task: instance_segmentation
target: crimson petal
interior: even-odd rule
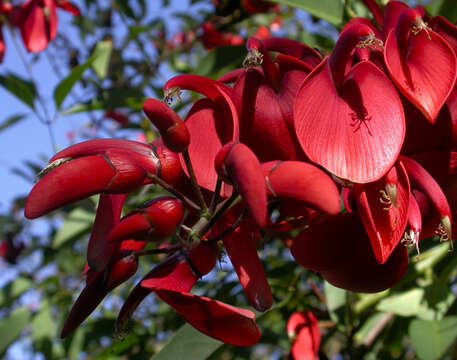
[[[353,188],[353,192],[361,220],[370,239],[373,251],[378,262],[381,264],[385,263],[403,236],[407,224],[410,192],[410,187],[408,177],[404,168],[400,161],[382,178],[375,182],[367,184],[355,184]]]
[[[396,90],[383,72],[370,62],[364,61],[353,66],[345,76],[344,71],[350,52],[346,47],[351,41],[357,43],[359,36],[372,34],[372,30],[365,25],[356,24],[343,32],[331,57],[323,61],[305,80],[298,92],[294,112],[295,129],[301,145],[309,159],[319,164],[338,177],[358,183],[372,182],[382,177],[393,165],[400,151],[405,132],[405,122],[401,102]]]
[[[421,111],[430,123],[434,123],[440,110],[454,86],[457,74],[457,61],[453,50],[444,39],[426,26],[417,11],[413,9],[405,9],[400,16],[396,28],[390,32],[386,40],[384,56],[386,66],[393,81],[402,94]],[[417,27],[419,32],[414,35],[412,31],[413,26]]]
[[[176,311],[191,325],[201,332],[209,336],[235,346],[251,346],[257,343],[260,338],[260,332],[255,321],[255,314],[248,310],[237,308],[221,302],[204,297],[200,297],[189,293],[166,290],[156,290],[157,296],[172,307]]]

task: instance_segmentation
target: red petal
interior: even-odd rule
[[[103,274],[101,271],[92,281],[88,282],[73,305],[64,325],[60,336],[62,339],[66,337],[78,327],[95,309],[101,302],[107,294],[109,292],[102,286]]]
[[[50,41],[49,34],[49,28],[42,8],[39,6],[38,1],[30,0],[28,2],[22,5],[21,21],[20,28],[23,41],[25,46],[29,52],[39,52],[45,49]]]
[[[287,332],[290,337],[295,338],[291,350],[293,359],[298,360],[302,359],[311,360],[317,360],[321,338],[321,334],[317,319],[310,310],[302,313],[294,313],[289,319],[287,325]]]
[[[118,315],[116,322],[116,331],[121,332],[125,330],[128,320],[142,301],[152,292],[157,289],[163,289],[177,291],[189,292],[198,279],[198,277],[191,269],[183,254],[176,254],[166,259],[154,268],[147,274],[143,278],[134,288],[130,293],[122,307]],[[209,273],[216,263],[216,253],[212,247],[203,243],[190,251],[189,257],[194,265],[202,275]]]
[[[328,60],[324,60],[306,79],[298,93],[294,111],[296,132],[302,147],[308,157],[337,176],[358,183],[372,182],[380,178],[391,168],[399,153],[405,135],[405,121],[400,98],[387,77],[374,65],[365,61],[354,66],[347,75],[338,93],[333,82]]]
[[[405,9],[399,19],[395,31],[391,31],[386,41],[385,48],[385,60],[386,66],[393,81],[402,94],[421,111],[430,123],[434,123],[440,110],[450,93],[455,83],[457,72],[456,68],[457,64],[456,57],[452,49],[443,38],[431,30],[422,30],[416,36],[408,33],[419,13],[412,9]]]
[[[223,242],[228,255],[241,283],[251,305],[258,311],[264,311],[268,309],[272,306],[273,300],[272,294],[261,262],[258,256],[254,241],[255,234],[252,232],[258,231],[249,226],[248,222],[244,221],[238,229],[223,238]],[[224,226],[227,227],[230,225],[230,221],[224,221],[219,226],[221,231],[225,230]]]
[[[385,263],[402,238],[407,224],[410,192],[409,180],[405,170],[401,162],[396,164],[383,178],[375,182],[367,184],[355,184],[353,188],[354,195],[361,220],[370,239],[371,245],[377,261],[381,264]]]
[[[166,290],[156,290],[157,296],[167,303],[176,311],[188,322],[198,330],[207,335],[232,345],[239,346],[251,346],[257,343],[260,338],[260,332],[255,322],[255,314],[248,310],[240,309],[215,300],[186,293]]]
[[[57,2],[57,6],[62,9],[70,13],[75,16],[80,16],[81,14],[81,13],[78,7],[74,4],[69,1],[65,0],[58,0]]]
[[[88,245],[87,254],[87,262],[91,270],[98,271],[102,271],[107,265],[115,251],[116,251],[117,245],[111,244],[108,243],[108,236],[111,231],[119,222],[126,195],[115,195],[101,194],[94,223]]]
[[[225,167],[227,172],[235,187],[242,197],[256,223],[260,228],[264,228],[266,224],[267,205],[266,186],[265,179],[259,162],[254,153],[244,144],[238,143],[232,146],[225,159]]]
[[[65,205],[82,199],[100,192],[104,190],[115,176],[116,172],[103,156],[87,156],[87,157],[76,159],[65,163],[48,173],[37,183],[33,187],[27,199],[25,209],[25,216],[30,219],[36,218]]]
[[[339,214],[341,207],[339,193],[338,189],[333,181],[325,172],[314,166],[305,162],[291,161],[287,161],[274,164],[268,163],[262,165],[264,171],[268,171],[266,177],[268,188],[274,192],[274,195],[282,199],[288,199],[295,200],[306,203],[307,205],[331,214]]]

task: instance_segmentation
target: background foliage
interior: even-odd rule
[[[421,256],[411,251],[408,273],[394,288],[381,293],[366,295],[347,292],[323,282],[320,277],[299,267],[278,239],[272,239],[262,250],[262,259],[275,299],[274,308],[258,316],[263,335],[259,344],[250,348],[236,348],[206,337],[188,325],[169,307],[152,296],[148,297],[133,316],[127,335],[114,336],[114,320],[130,288],[159,260],[157,255],[141,262],[141,269],[133,279],[113,292],[96,311],[73,335],[63,341],[58,336],[66,315],[82,287],[81,274],[84,267],[84,252],[95,214],[96,197],[52,213],[38,224],[25,221],[22,214],[24,198],[19,196],[0,217],[0,234],[4,244],[12,244],[18,254],[4,257],[1,267],[15,270],[16,278],[5,280],[0,295],[0,353],[9,358],[82,359],[273,359],[286,358],[291,346],[285,330],[288,317],[295,311],[312,310],[319,320],[323,335],[321,359],[451,359],[456,357],[457,321],[457,256],[449,251],[449,244],[430,239],[421,243]],[[330,51],[343,24],[353,16],[368,16],[367,10],[360,1],[326,0],[276,0],[281,11],[253,15],[216,12],[210,0],[192,0],[186,9],[177,2],[162,0],[160,11],[152,12],[148,0],[113,0],[109,1],[81,0],[79,4],[83,16],[73,18],[71,25],[58,31],[58,36],[45,51],[36,55],[23,54],[28,76],[18,75],[17,68],[24,65],[4,63],[0,67],[0,85],[24,104],[17,114],[0,119],[0,132],[26,120],[40,121],[49,131],[49,140],[56,151],[63,144],[98,137],[110,137],[136,139],[144,134],[149,142],[157,136],[140,111],[147,97],[162,98],[162,84],[176,73],[191,73],[216,78],[227,71],[239,67],[246,53],[244,47],[219,47],[208,51],[202,44],[200,26],[207,20],[218,24],[219,30],[240,34],[246,39],[264,25],[275,36],[300,40],[322,51]],[[228,261],[221,257],[218,268],[199,282],[195,291],[238,306],[249,306]],[[53,94],[40,94],[33,63],[44,58],[60,80],[54,85]],[[452,0],[436,0],[426,6],[432,14],[442,14],[455,23],[457,19],[457,7]],[[51,154],[45,154],[41,163],[30,161],[12,171],[32,182]],[[79,127],[65,139],[54,138],[53,131],[56,123],[66,121],[71,116]],[[128,199],[126,212],[156,195],[156,189],[148,188]],[[7,51],[25,51],[12,45],[18,34],[13,32],[7,40]],[[194,99],[193,95],[187,95],[177,109],[185,111]],[[128,122],[112,119],[106,111],[127,116]],[[43,141],[36,149],[37,153],[45,151]]]

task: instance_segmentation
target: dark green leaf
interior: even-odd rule
[[[217,340],[211,338],[198,331],[188,324],[185,324],[178,330],[167,344],[163,347],[164,348],[151,359],[156,360],[204,360],[214,352],[218,348],[224,344]]]
[[[0,124],[0,131],[2,131],[6,129],[20,121],[24,119],[27,116],[24,114],[17,114],[9,117]]]
[[[18,278],[10,283],[6,285],[1,289],[0,296],[0,307],[6,306],[17,298],[34,285],[31,280],[23,278]]]
[[[9,345],[17,339],[21,333],[29,323],[29,320],[31,316],[30,310],[25,307],[17,308],[13,313],[6,317],[1,320],[0,329],[0,353],[4,353]]]
[[[120,11],[126,15],[127,16],[133,19],[135,18],[135,14],[132,8],[129,4],[129,1],[127,0],[116,0],[115,2]]]
[[[84,234],[89,232],[92,227],[95,216],[95,213],[85,210],[81,208],[77,208],[71,212],[68,217],[64,223],[57,232],[53,240],[53,244],[52,245],[54,249],[57,249],[67,242],[73,239],[76,239]]]
[[[272,0],[270,1],[289,6],[303,10],[334,25],[338,25],[342,23],[343,11],[343,2],[340,0],[318,0],[320,1],[312,0]]]
[[[0,75],[0,85],[4,87],[9,92],[31,108],[34,109],[34,101],[37,95],[37,93],[34,84],[31,82],[23,79],[18,76],[11,73],[4,75]]]
[[[455,0],[444,0],[444,1],[441,6],[439,11],[439,15],[445,16],[447,20],[448,20],[454,24],[457,20],[457,8]]]
[[[54,91],[54,99],[57,109],[61,109],[60,108],[63,102],[72,89],[75,84],[80,80],[84,72],[88,69],[90,65],[93,60],[93,58],[84,64],[78,66],[73,69],[69,76],[62,80],[57,86]]]
[[[432,360],[441,358],[441,357],[455,340],[457,337],[457,316],[449,316],[439,321],[428,321],[416,319],[412,321],[409,327],[409,336],[410,334],[412,344],[418,356],[423,360]]]

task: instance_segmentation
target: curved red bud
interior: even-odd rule
[[[387,37],[391,30],[395,29],[399,18],[401,14],[404,10],[410,8],[407,4],[401,1],[397,1],[393,0],[394,1],[389,1],[384,9],[384,25],[383,29],[384,39]]]
[[[70,13],[75,16],[79,16],[82,14],[81,13],[79,9],[76,5],[71,2],[67,0],[60,0],[56,2],[57,7],[58,7]]]
[[[457,73],[457,60],[453,50],[443,38],[427,27],[417,10],[408,8],[401,13],[395,31],[391,31],[386,41],[384,55],[385,63],[393,82],[403,95],[421,111],[430,123],[434,123],[442,106],[445,102],[455,84]]]
[[[415,196],[411,194],[410,197],[410,201],[408,213],[408,225],[409,231],[406,232],[404,242],[405,240],[406,245],[411,245],[415,246],[418,254],[420,253],[419,248],[419,244],[420,236],[422,229],[422,218],[419,205],[417,200]]]
[[[232,264],[238,276],[240,282],[246,294],[250,304],[258,311],[264,311],[268,309],[272,306],[273,300],[272,294],[261,262],[258,256],[254,238],[258,230],[254,227],[245,219],[238,228],[223,238],[223,243]],[[236,217],[230,212],[222,221],[217,224],[217,230],[223,231],[236,221]]]
[[[366,184],[355,184],[353,187],[353,192],[361,220],[370,239],[371,245],[377,261],[381,264],[385,263],[400,241],[403,237],[406,227],[408,219],[408,212],[410,200],[410,186],[407,174],[401,162],[398,162],[384,177],[377,181]]]
[[[155,199],[145,204],[143,208],[134,211],[126,215],[114,229],[109,233],[108,241],[118,241],[127,239],[146,240],[151,240],[155,241],[163,239],[174,234],[177,228],[181,223],[184,217],[184,209],[180,200],[172,197],[164,196]]]
[[[298,41],[285,38],[269,38],[262,40],[264,46],[267,51],[273,51],[278,52],[282,54],[292,56],[301,60],[312,68],[316,67],[323,60],[321,54],[314,49]]]
[[[361,24],[355,24],[342,33],[330,58],[324,61],[306,78],[298,92],[294,110],[295,129],[302,148],[311,161],[315,162],[340,178],[357,183],[365,183],[376,181],[389,171],[398,157],[405,135],[405,122],[402,104],[396,90],[390,81],[378,67],[369,61],[362,61],[346,71],[351,52],[362,37],[369,40],[373,32],[369,27]]]
[[[191,325],[201,332],[209,336],[235,346],[251,346],[257,343],[260,338],[260,332],[255,321],[255,314],[248,310],[240,309],[218,301],[204,297],[200,297],[189,293],[166,290],[157,290],[156,293],[158,297],[169,305],[176,311]]]
[[[235,143],[229,150],[225,157],[224,163],[226,172],[231,181],[236,189],[242,197],[257,225],[262,229],[266,226],[267,205],[266,186],[265,179],[259,161],[255,155],[246,145],[239,143]]]
[[[108,236],[110,232],[119,222],[126,195],[101,194],[98,205],[95,220],[89,240],[87,251],[87,262],[91,270],[99,272],[105,269],[114,253],[117,249],[117,246],[108,243]]]
[[[97,273],[92,273],[96,276],[92,276],[90,280],[86,285],[73,305],[67,317],[60,335],[62,339],[67,337],[71,333],[89,316],[102,301],[108,292],[103,285],[103,272],[99,272]]]
[[[216,263],[217,257],[215,249],[210,245],[203,243],[189,251],[190,260],[200,274],[195,274],[184,254],[180,253],[171,256],[167,258],[149,272],[143,278],[134,288],[130,293],[122,307],[118,315],[116,322],[116,331],[121,332],[125,330],[128,320],[142,301],[152,292],[158,289],[163,289],[176,291],[189,292],[198,279],[200,275],[205,275],[213,269]]]
[[[296,200],[305,203],[309,206],[331,214],[338,214],[341,210],[339,191],[333,180],[323,171],[315,166],[304,162],[292,161],[285,161],[283,162],[272,162],[261,164],[266,176],[267,186],[272,196],[278,197],[282,199],[287,199]]]
[[[126,281],[135,274],[138,268],[138,258],[133,254],[128,254],[130,255],[123,256],[119,259],[113,262],[110,266],[108,273],[105,274],[104,285],[105,289],[109,292],[121,284]]]
[[[162,102],[154,99],[147,99],[143,106],[143,110],[151,122],[156,126],[160,133],[164,144],[171,150],[178,153],[186,150],[190,142],[190,134],[185,124],[175,112]]]

